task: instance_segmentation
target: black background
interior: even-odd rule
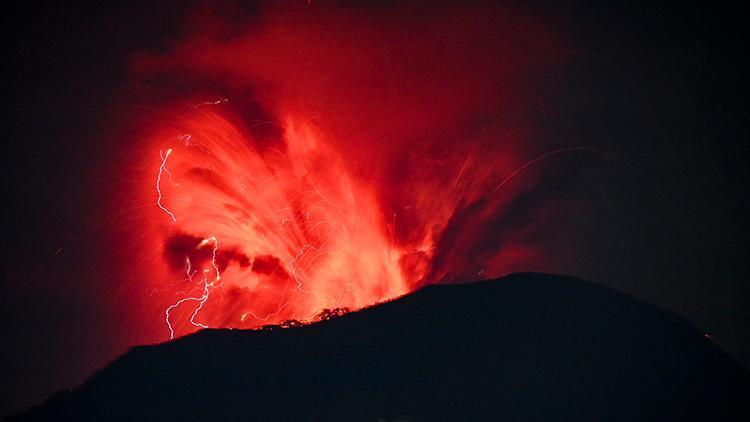
[[[536,110],[539,120],[548,123],[548,136],[563,136],[616,153],[629,167],[616,184],[591,181],[584,186],[599,200],[577,241],[590,246],[585,277],[683,315],[746,367],[750,367],[750,264],[748,260],[748,125],[743,19],[740,11],[712,6],[662,5],[634,2],[618,5],[565,2],[533,6],[558,20],[575,39],[576,56],[554,80],[544,81],[550,99]],[[108,154],[106,121],[121,112],[116,93],[126,75],[124,61],[130,53],[164,49],[166,40],[180,32],[181,14],[190,7],[172,2],[146,2],[127,5],[28,5],[3,12],[3,70],[1,153],[2,157],[2,282],[0,286],[0,415],[24,409],[57,389],[73,384],[121,350],[97,342],[97,334],[118,324],[101,317],[97,296],[107,294],[106,283],[82,295],[68,275],[85,265],[84,274],[99,275],[95,259],[87,260],[87,248],[96,247],[96,224],[90,211],[100,195],[87,181],[93,164]]]

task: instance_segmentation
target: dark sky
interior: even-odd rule
[[[582,180],[577,190],[591,199],[592,206],[573,241],[587,251],[580,257],[586,278],[678,313],[709,334],[732,356],[750,368],[750,262],[748,255],[748,124],[742,42],[742,15],[738,10],[630,3],[621,6],[539,2],[531,8],[569,33],[576,51],[558,73],[538,82],[546,98],[532,108],[539,136],[592,146],[614,153],[624,165],[602,164],[602,176]],[[3,250],[0,313],[3,323],[0,344],[0,416],[26,408],[54,390],[73,384],[120,352],[127,343],[102,340],[101,332],[122,328],[103,308],[101,297],[109,293],[105,283],[87,283],[85,291],[76,287],[82,277],[93,281],[104,275],[99,224],[93,209],[103,193],[90,180],[97,162],[112,155],[108,129],[128,116],[128,104],[121,89],[126,78],[125,60],[134,53],[164,51],[170,40],[182,33],[186,8],[170,2],[145,2],[127,6],[35,6],[3,13],[3,66],[5,73],[2,96]],[[252,6],[239,8],[252,16]]]

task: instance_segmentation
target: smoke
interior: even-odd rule
[[[567,49],[563,35],[541,17],[528,14],[522,9],[492,5],[376,3],[356,6],[298,2],[246,8],[198,5],[182,20],[178,34],[157,51],[137,53],[131,58],[129,90],[137,86],[139,104],[122,155],[125,161],[113,200],[113,239],[123,240],[116,265],[123,283],[137,283],[128,294],[148,296],[138,314],[149,340],[165,338],[164,309],[188,297],[193,303],[169,313],[178,336],[204,326],[250,328],[291,319],[309,319],[329,308],[360,308],[407,293],[427,283],[468,281],[504,275],[512,271],[549,269],[549,241],[543,234],[565,209],[576,207],[555,196],[565,181],[550,181],[526,164],[550,148],[534,138],[533,106],[543,95],[536,84],[565,62]],[[213,265],[222,273],[220,279],[192,277]],[[214,257],[205,239],[218,241]]]

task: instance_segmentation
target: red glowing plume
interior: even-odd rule
[[[348,10],[321,10],[306,5],[290,10],[267,10],[239,26],[203,16],[186,23],[188,34],[165,54],[140,55],[133,62],[133,78],[140,85],[159,86],[158,95],[148,92],[148,113],[138,113],[139,125],[130,131],[124,154],[128,159],[116,197],[115,238],[127,240],[118,264],[131,292],[145,300],[129,302],[149,328],[141,335],[156,340],[208,327],[252,328],[292,320],[308,321],[398,297],[426,283],[456,282],[502,275],[514,270],[545,268],[544,249],[533,240],[543,220],[534,191],[534,164],[561,151],[532,144],[527,113],[528,82],[562,58],[559,42],[539,24],[519,12],[453,7],[427,13],[404,6],[389,6],[374,13],[391,13],[404,23],[392,26]],[[183,97],[164,93],[166,87]]]

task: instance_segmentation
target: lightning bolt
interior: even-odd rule
[[[213,241],[213,245],[211,263],[212,269],[204,268],[202,272],[203,274],[203,292],[201,296],[184,298],[169,306],[165,311],[165,320],[170,333],[170,339],[174,339],[174,329],[170,320],[172,310],[177,308],[187,302],[198,302],[198,305],[192,314],[189,322],[194,326],[200,328],[209,328],[207,325],[194,321],[198,314],[208,299],[210,294],[210,288],[215,286],[221,279],[220,271],[216,262],[216,256],[218,248],[218,241],[213,235],[203,240],[196,248],[202,248]],[[187,268],[186,272],[189,281],[192,281],[194,272],[191,274],[191,264],[189,258],[186,258]],[[208,273],[215,272],[214,281],[208,282]]]
[[[168,169],[167,171],[166,166],[167,160],[172,151],[171,147],[165,151],[167,152],[160,151],[161,164],[158,171],[155,185],[157,193],[157,206],[167,214],[171,218],[173,222],[176,222],[176,218],[174,214],[162,204],[161,180],[163,173],[167,172],[169,174]]]
[[[198,305],[192,314],[189,322],[194,326],[200,328],[208,328],[208,326],[202,323],[196,322],[196,318],[208,299],[210,294],[210,288],[216,285],[221,279],[221,274],[216,259],[219,244],[216,236],[209,236],[198,244],[197,249],[204,247],[210,243],[214,243],[211,256],[211,268],[204,268],[202,272],[203,274],[203,292],[201,296],[184,298],[169,306],[165,311],[165,320],[170,333],[170,339],[174,339],[174,328],[171,323],[171,311],[177,308],[187,302],[198,302]],[[161,164],[158,171],[155,185],[157,193],[157,206],[163,211],[176,223],[176,218],[172,211],[165,207],[162,202],[161,182],[163,173],[171,175],[166,167],[167,161],[173,150],[170,147],[166,152],[160,151]],[[189,281],[192,282],[195,273],[192,269],[192,264],[189,258],[186,257],[186,273]],[[209,282],[208,274],[214,272],[213,280]]]

